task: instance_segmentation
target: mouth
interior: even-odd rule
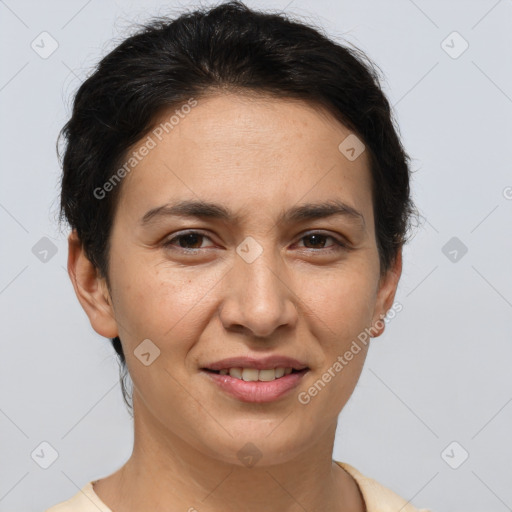
[[[289,367],[281,367],[264,369],[246,368],[235,367],[216,370],[201,367],[201,371],[215,387],[219,391],[239,401],[251,403],[266,403],[286,398],[300,383],[305,375],[309,372],[309,368],[297,369]]]
[[[284,377],[291,374],[303,374],[310,370],[309,368],[297,369],[290,367],[282,367],[263,369],[233,367],[235,368],[226,368],[219,370],[215,370],[207,368],[202,368],[203,371],[219,375],[229,375],[230,377],[248,382],[254,382],[258,381],[263,382],[270,382]]]

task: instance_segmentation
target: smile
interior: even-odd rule
[[[223,369],[218,371],[203,369],[202,371],[218,389],[231,396],[241,401],[245,402],[262,403],[274,401],[285,396],[292,390],[298,386],[303,377],[309,370],[308,368],[301,370],[295,370],[291,368],[278,367],[274,369],[236,368]]]
[[[222,375],[230,375],[231,377],[246,381],[261,381],[266,382],[275,380],[291,373],[294,371],[292,367],[283,367],[264,369],[259,370],[254,368],[244,368],[234,367],[236,368],[223,369],[215,373]]]

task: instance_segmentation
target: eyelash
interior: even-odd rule
[[[334,245],[325,249],[321,248],[317,249],[313,248],[306,248],[307,251],[321,252],[326,253],[350,250],[350,246],[331,235],[324,234],[320,232],[310,232],[300,238],[300,240],[316,235],[328,239],[333,239]],[[196,253],[202,248],[196,248],[192,249],[174,246],[173,242],[189,235],[198,235],[204,238],[210,238],[206,235],[198,231],[188,231],[175,236],[164,243],[163,246],[175,249],[188,254]]]

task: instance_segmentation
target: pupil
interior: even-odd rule
[[[189,234],[183,235],[180,239],[180,246],[184,248],[188,248],[189,245],[194,245],[199,242],[196,241],[203,235],[193,234],[195,233],[191,233]]]
[[[310,235],[307,237],[306,238],[310,240],[313,239],[313,245],[315,245],[315,241],[316,239],[316,244],[318,244],[320,239],[324,238],[324,236],[322,235]]]

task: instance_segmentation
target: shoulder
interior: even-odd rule
[[[89,482],[77,493],[74,496],[67,500],[57,504],[46,510],[43,512],[112,512],[99,498],[94,491],[93,486],[93,482]]]
[[[358,485],[366,505],[367,512],[395,512],[399,510],[402,512],[432,512],[427,509],[417,509],[407,501],[375,480],[365,476],[352,466],[344,462],[334,461],[352,476]]]

